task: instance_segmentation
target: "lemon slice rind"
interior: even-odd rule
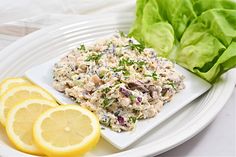
[[[100,127],[99,122],[96,116],[92,113],[86,109],[83,108],[75,105],[65,105],[50,109],[41,115],[36,121],[33,128],[33,135],[37,146],[46,154],[50,156],[66,156],[82,154],[86,152],[92,148],[99,140],[100,136]],[[41,125],[45,119],[50,118],[50,115],[55,112],[60,111],[65,111],[68,110],[75,110],[80,112],[84,115],[89,117],[91,121],[91,125],[93,126],[93,130],[91,134],[89,136],[85,137],[81,143],[64,147],[58,147],[54,146],[43,138],[42,136]]]
[[[0,84],[0,95],[1,95],[7,91],[12,84],[21,85],[25,85],[23,84],[27,85],[32,84],[27,80],[23,78],[17,77],[13,78],[15,77],[11,78],[8,78],[3,80]]]
[[[48,106],[49,107],[55,107],[58,105],[54,102],[49,100],[39,99],[29,99],[17,104],[9,111],[6,122],[6,131],[9,138],[16,148],[24,152],[36,155],[43,155],[43,153],[33,144],[34,145],[29,145],[23,142],[20,138],[15,132],[14,123],[16,119],[17,118],[19,119],[20,117],[15,117],[17,113],[20,109],[25,108],[30,105],[40,104],[41,106],[44,105]],[[21,122],[20,124],[25,123],[23,124],[27,123],[27,119],[26,118],[26,122]],[[31,130],[32,132],[33,135],[33,130]],[[33,140],[32,143],[34,143]],[[33,114],[35,113],[30,113]]]
[[[5,126],[6,120],[7,115],[3,112],[5,112],[5,107],[6,109],[5,103],[7,99],[15,94],[16,92],[21,91],[37,92],[41,95],[46,99],[51,101],[55,101],[51,95],[47,92],[41,88],[38,87],[33,85],[19,85],[15,86],[9,89],[1,96],[0,97],[0,122],[1,122],[3,126]],[[11,105],[13,106],[16,104]]]

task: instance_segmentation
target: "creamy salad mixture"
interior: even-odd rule
[[[98,41],[98,42],[90,46],[80,45],[80,47],[74,50],[64,57],[57,63],[55,65],[53,71],[53,85],[56,90],[63,92],[68,96],[74,99],[78,104],[87,108],[98,116],[100,123],[108,127],[117,132],[133,130],[138,119],[145,119],[153,117],[158,113],[166,102],[170,101],[172,97],[184,87],[183,81],[184,77],[175,70],[174,63],[164,58],[157,57],[157,52],[150,48],[145,48],[134,39],[128,37],[122,33],[117,34],[107,39]]]

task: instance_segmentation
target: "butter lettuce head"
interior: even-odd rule
[[[213,83],[221,74],[236,66],[236,50],[235,46],[236,34],[236,3],[229,0],[176,0],[137,0],[136,16],[136,20],[130,31],[130,36],[132,36],[142,43],[149,47],[156,49],[159,55],[176,61],[177,63],[208,81]]]

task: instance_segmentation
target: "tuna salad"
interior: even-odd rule
[[[146,48],[134,39],[128,37],[122,33],[118,33],[108,38],[101,40],[92,45],[81,45],[68,54],[55,64],[53,70],[53,85],[55,89],[66,94],[79,104],[80,106],[85,107],[96,114],[101,124],[108,127],[117,132],[126,131],[131,131],[135,126],[137,120],[150,118],[156,116],[166,102],[170,101],[173,96],[182,89],[184,88],[184,76],[175,70],[175,64],[165,58],[157,57],[157,52],[150,48]]]

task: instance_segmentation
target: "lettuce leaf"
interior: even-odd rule
[[[145,42],[145,45],[149,46],[147,47],[152,47],[158,51],[160,55],[167,57],[170,51],[173,49],[175,37],[174,39],[174,32],[172,27],[169,23],[165,22],[159,22],[157,23],[156,23],[146,27],[144,30],[145,34],[144,32],[143,38]],[[155,44],[158,43],[160,44]]]
[[[191,0],[162,0],[162,3],[166,3],[163,5],[165,9],[165,15],[169,23],[172,25],[175,32],[175,37],[179,40],[181,37],[183,33],[190,23],[191,21],[197,17],[196,13],[194,12],[193,5]]]
[[[226,50],[232,42],[236,37],[236,26],[234,25],[236,22],[236,10],[214,9],[207,11],[203,13],[196,19],[191,23],[184,33],[180,41],[180,45],[178,49],[178,53],[176,55],[176,62],[193,72],[198,74],[198,75],[211,82],[214,82],[216,78],[222,71],[218,70],[213,70],[213,68],[220,58],[224,57],[223,53],[224,54],[230,52]],[[236,52],[236,48],[233,52],[231,48],[230,51],[233,55],[235,50]],[[236,66],[236,59],[234,63]],[[227,70],[223,70],[224,73]]]
[[[236,10],[236,4],[234,0],[193,0],[193,6],[194,10],[198,16],[202,13],[208,10],[216,8],[221,9],[227,9]]]
[[[207,80],[212,83],[215,82],[218,77],[220,77],[220,75],[231,69],[235,67],[236,61],[236,42],[232,42],[229,46],[222,54],[215,63],[209,70],[205,72],[200,69],[194,69],[194,72],[203,78]]]
[[[132,27],[130,31],[129,36],[133,36],[134,37],[140,42],[142,42],[143,38],[142,35],[141,31],[142,33],[142,28],[143,12],[145,4],[149,1],[147,0],[138,0],[136,3],[136,19],[133,26]]]
[[[155,48],[162,56],[166,56],[167,57],[168,52],[170,52],[173,48],[175,38],[174,35],[174,31],[172,27],[167,21],[164,15],[166,13],[162,12],[161,8],[163,8],[161,1],[161,0],[149,0],[143,1],[144,0],[140,1],[137,1],[137,5],[136,14],[137,17],[134,25],[131,29],[129,36],[133,36],[134,37],[141,43],[145,44],[146,46]],[[158,43],[160,44],[155,44]]]
[[[132,36],[147,46],[156,49],[159,55],[176,61],[180,65],[195,73],[206,80],[213,83],[221,74],[236,66],[236,50],[235,46],[236,36],[236,3],[229,0],[205,0],[137,0],[136,20],[131,30],[129,35]]]

